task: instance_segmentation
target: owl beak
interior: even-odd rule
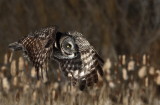
[[[77,52],[74,48],[72,51],[73,53],[77,53]]]

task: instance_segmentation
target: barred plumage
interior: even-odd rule
[[[86,88],[87,86],[91,86],[98,81],[98,73],[97,73],[98,71],[100,75],[103,76],[103,72],[102,67],[104,63],[103,61],[94,49],[90,44],[83,36],[81,33],[75,32],[70,32],[66,33],[61,33],[57,34],[58,36],[56,40],[56,45],[53,52],[53,56],[59,63],[62,71],[64,72],[65,76],[66,76],[72,80],[73,84],[79,86],[80,89],[82,90]],[[67,46],[69,47],[66,47]]]
[[[29,33],[28,35],[16,42],[9,44],[9,48],[13,50],[13,51],[22,50],[23,50],[24,53],[29,59],[33,64],[34,65],[37,72],[37,78],[39,78],[39,70],[45,68],[47,67],[45,67],[52,52],[53,48],[52,44],[49,43],[54,43],[55,41],[56,34],[57,30],[57,27],[55,26],[51,26],[49,27],[42,28],[36,31]]]

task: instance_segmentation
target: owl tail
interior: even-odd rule
[[[13,52],[14,51],[22,50],[22,45],[20,43],[16,42],[9,44],[8,48],[9,46],[9,50],[10,48]]]

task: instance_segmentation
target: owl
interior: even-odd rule
[[[50,58],[50,56],[53,50],[53,44],[51,43],[54,43],[56,38],[55,39],[57,31],[57,26],[50,26],[48,27],[42,28],[33,32],[30,33],[26,36],[22,38],[16,42],[9,44],[9,48],[14,51],[22,50],[26,56],[33,64],[37,72],[37,77],[39,80],[39,70],[41,70],[47,67],[45,67],[48,62]],[[43,77],[43,73],[41,76]],[[41,72],[42,74],[42,71]]]
[[[81,33],[77,32],[69,32],[65,33],[57,32],[56,36],[56,40],[54,45],[53,48],[54,49],[51,58],[55,60],[59,63],[59,66],[62,71],[64,74],[71,82],[74,86],[78,86],[80,90],[84,90],[86,87],[91,86],[98,82],[98,74],[99,72],[100,76],[103,76],[103,72],[102,67],[104,63],[104,62],[98,54],[92,45],[85,39]]]

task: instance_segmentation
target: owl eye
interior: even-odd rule
[[[72,45],[68,43],[66,46],[66,48],[72,48]]]

